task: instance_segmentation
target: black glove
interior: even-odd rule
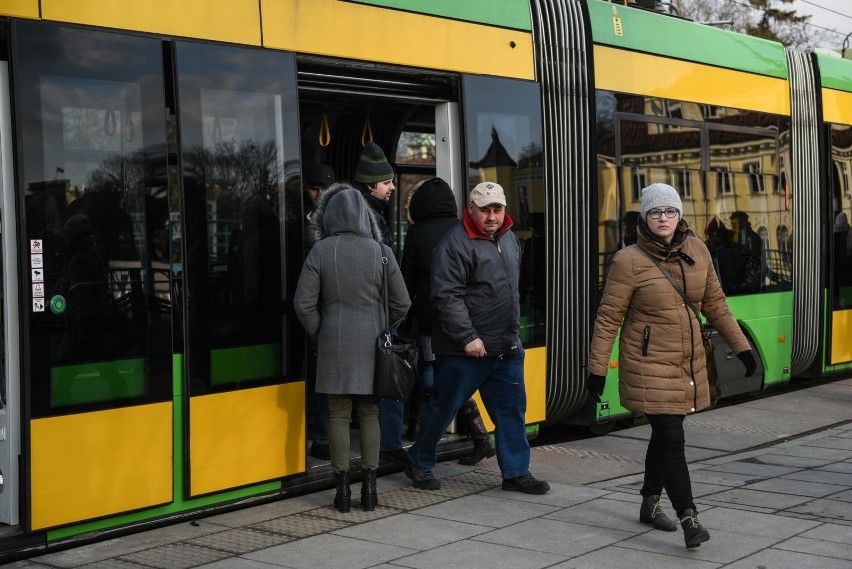
[[[753,376],[756,370],[757,364],[752,350],[746,350],[736,355],[742,362],[746,369],[745,377],[749,377]]]
[[[604,390],[605,382],[605,378],[606,377],[589,373],[586,380],[586,389],[589,394],[597,403],[601,402],[600,396],[601,396]]]

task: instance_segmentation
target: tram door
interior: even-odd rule
[[[14,188],[9,74],[7,62],[0,62],[0,523],[15,527],[19,522],[19,482],[18,463],[21,445],[20,420],[20,377],[18,332],[19,312],[15,242],[16,226],[14,200]]]
[[[305,470],[304,384],[296,367],[304,350],[303,331],[288,310],[298,274],[285,259],[294,259],[298,268],[302,260],[297,100],[294,56],[288,53],[181,41],[174,44],[182,174],[183,257],[181,267],[185,386],[188,391],[186,430],[186,495],[195,496],[276,479]]]
[[[19,235],[21,308],[21,362],[23,449],[21,464],[22,522],[26,530],[39,530],[172,502],[173,494],[172,330],[168,286],[168,265],[157,242],[169,214],[162,45],[161,40],[21,20],[12,22],[11,78],[14,94],[18,152],[16,197],[22,226]],[[3,242],[7,251],[10,226],[4,223]],[[5,200],[4,217],[13,204]],[[4,250],[4,266],[11,261]]]

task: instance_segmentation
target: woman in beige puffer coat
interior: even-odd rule
[[[676,189],[665,184],[654,184],[643,190],[637,243],[621,250],[614,256],[597,315],[588,366],[587,389],[599,401],[614,341],[620,326],[619,357],[619,392],[622,405],[631,411],[646,414],[653,429],[647,450],[640,521],[668,531],[675,531],[677,526],[662,513],[659,497],[664,487],[681,521],[687,547],[696,547],[709,539],[709,533],[698,523],[684,451],[683,421],[686,415],[707,408],[710,402],[709,385],[700,325],[693,310],[664,274],[665,269],[697,310],[702,312],[746,366],[747,375],[754,374],[756,363],[747,341],[730,311],[716,275],[709,252],[703,242],[691,235],[682,215],[682,204]]]

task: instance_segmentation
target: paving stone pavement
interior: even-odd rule
[[[813,569],[852,568],[852,404],[852,379],[809,388],[812,393],[794,392],[703,413],[687,419],[687,452],[700,521],[709,531],[712,539],[697,549],[686,550],[681,531],[662,533],[638,522],[644,451],[649,429],[640,426],[601,437],[533,448],[532,471],[551,480],[552,492],[539,497],[501,490],[496,458],[471,468],[445,462],[434,471],[444,482],[440,491],[415,490],[401,473],[379,478],[379,507],[373,512],[362,512],[356,502],[351,513],[341,514],[331,507],[333,491],[324,491],[47,554],[6,566],[27,568],[202,568],[243,569],[404,568],[573,569],[647,566],[656,568]],[[816,411],[821,402],[829,407],[821,415]],[[672,518],[673,510],[664,498],[663,506]]]

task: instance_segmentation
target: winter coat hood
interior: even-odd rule
[[[451,189],[441,178],[433,178],[425,181],[413,194],[409,206],[409,215],[415,223],[431,217],[457,217],[457,204]]]
[[[319,197],[315,209],[310,216],[308,231],[309,240],[312,244],[332,235],[342,233],[352,233],[362,237],[372,238],[378,241],[382,241],[382,229],[376,212],[369,205],[360,191],[345,183],[338,183],[331,186]]]

